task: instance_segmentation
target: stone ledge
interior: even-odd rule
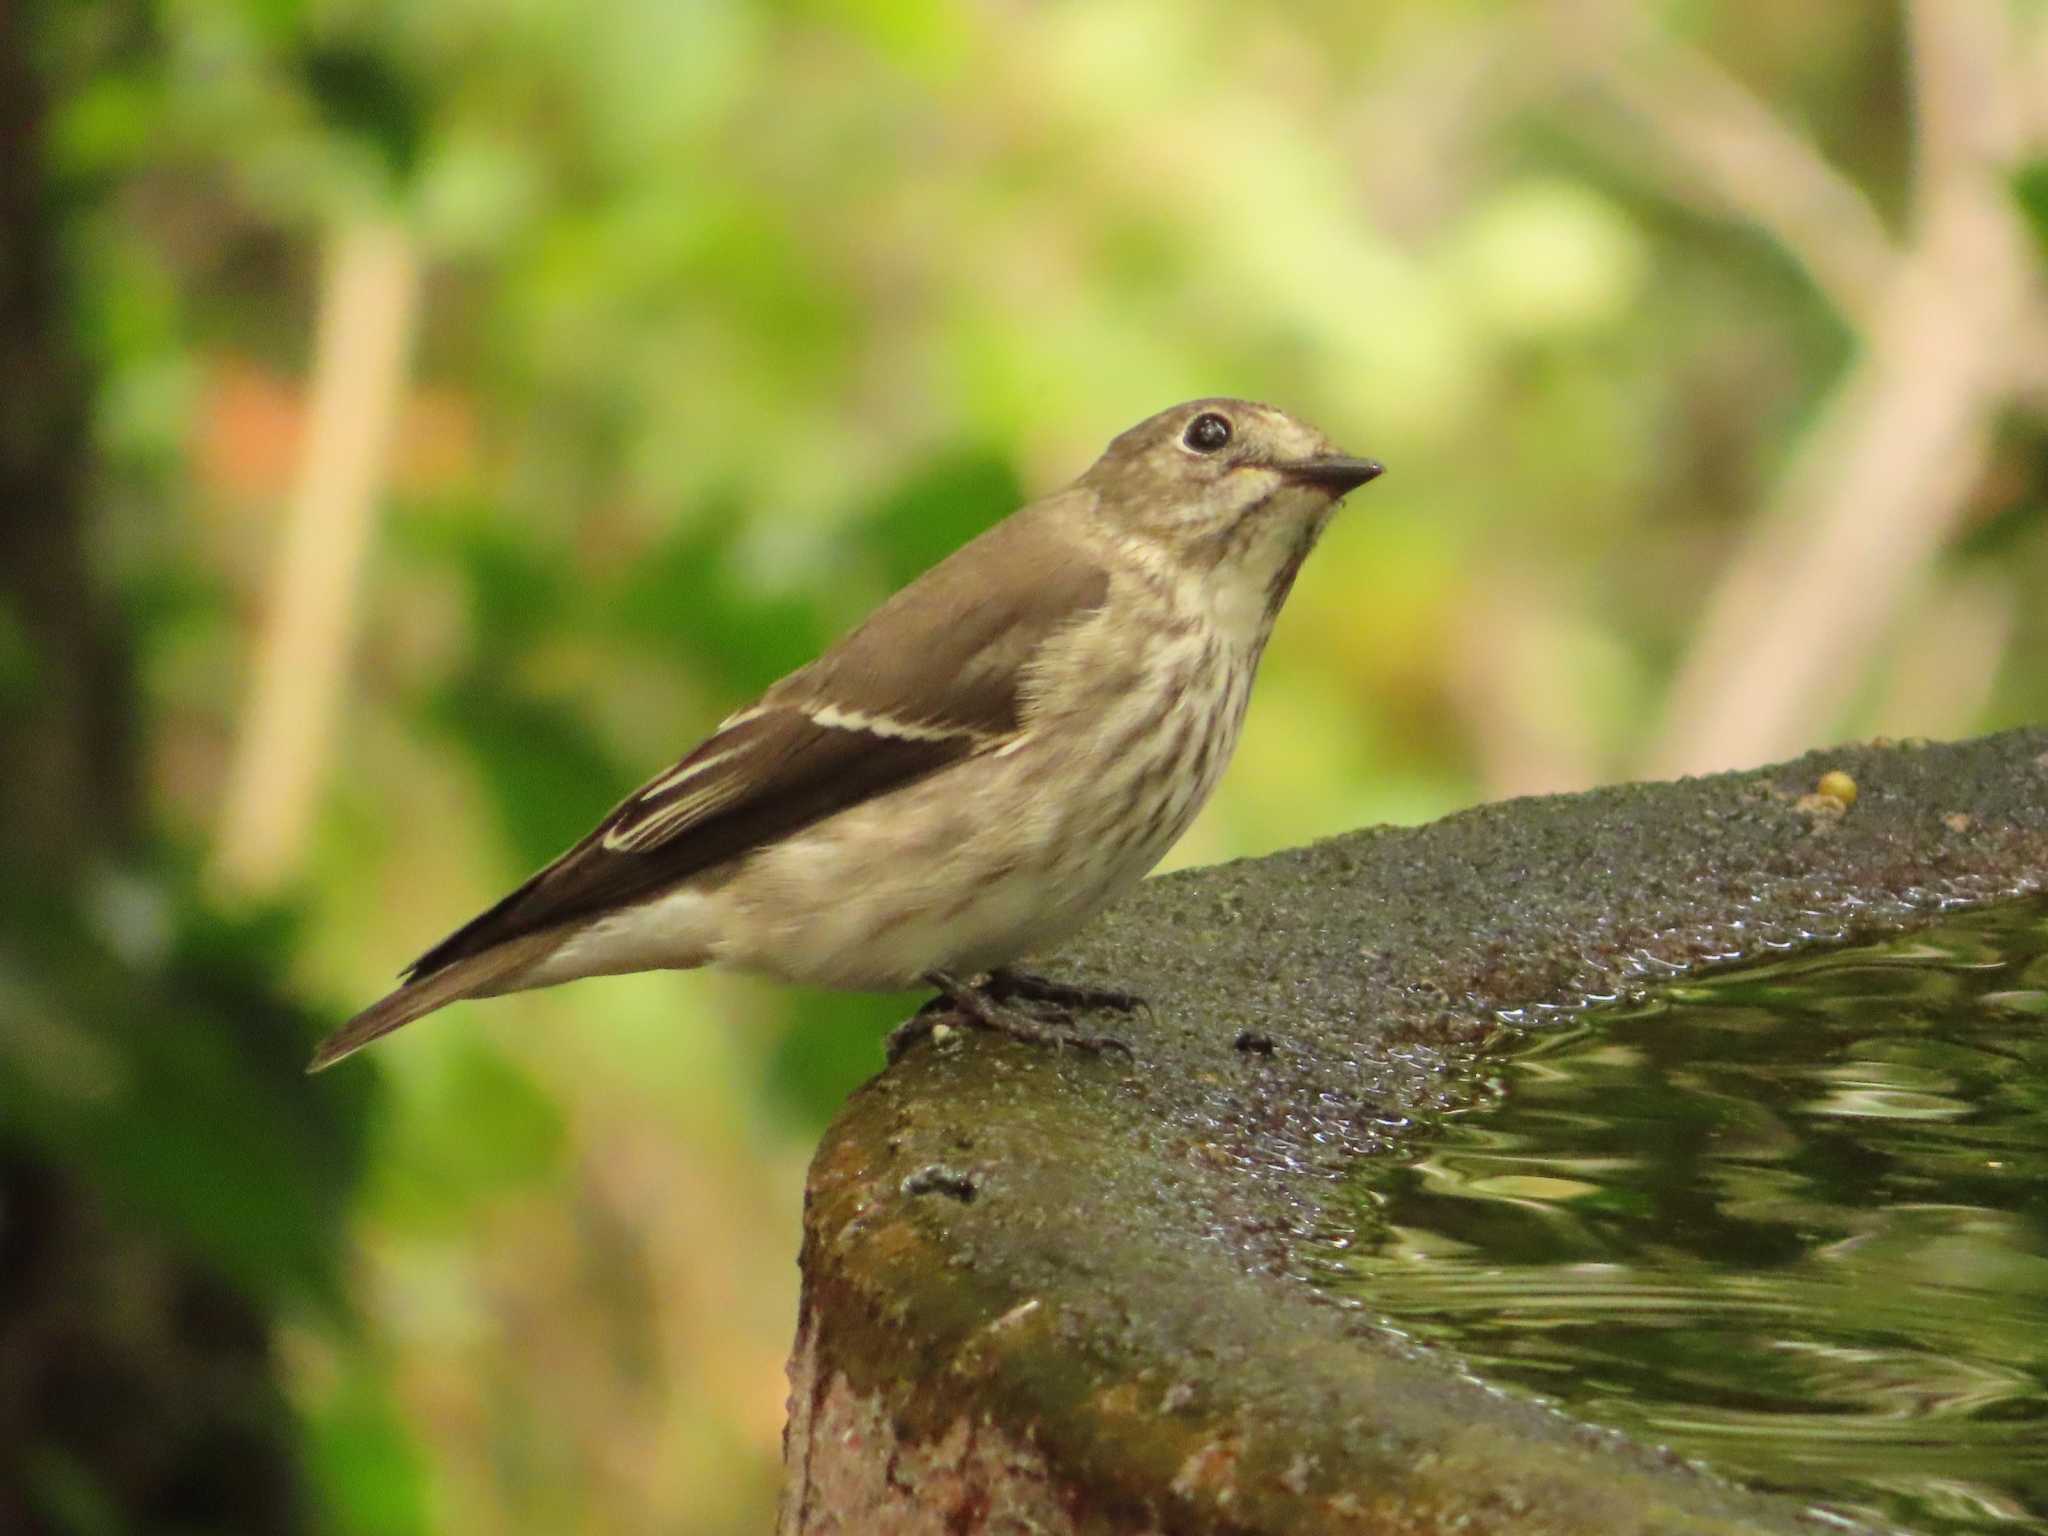
[[[1756,1532],[1814,1528],[1792,1504],[1739,1489],[1460,1375],[1442,1357],[1398,1345],[1312,1283],[1335,1266],[1323,1212],[1358,1159],[1396,1149],[1410,1121],[1469,1101],[1474,1049],[1505,1011],[1567,1009],[1639,991],[1678,968],[1899,931],[1949,910],[2048,889],[2048,729],[1953,745],[1885,744],[1828,750],[1767,770],[1486,806],[1419,829],[1369,829],[1291,853],[1153,880],[1046,971],[1140,990],[1155,1011],[1124,1028],[1136,1060],[1050,1053],[975,1034],[920,1047],[853,1097],[827,1134],[809,1176],[782,1532],[829,1533]],[[1830,769],[1857,781],[1853,807],[1811,793]]]

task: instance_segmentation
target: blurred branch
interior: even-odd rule
[[[232,887],[261,892],[291,876],[304,851],[354,640],[359,576],[374,527],[389,442],[405,382],[420,286],[418,257],[408,234],[391,222],[359,222],[333,235],[321,291],[307,444],[257,642],[250,686],[219,825],[213,873]]]
[[[2004,200],[1967,196],[1973,185],[2011,164],[2022,142],[2028,116],[2026,61],[2009,5],[2000,0],[1910,0],[1906,8],[1913,72],[1915,119],[1915,188],[1923,220],[1932,213],[1929,203],[1961,194],[1971,206],[1989,202],[2002,206]]]
[[[1887,292],[1897,253],[1870,201],[1811,144],[1705,54],[1660,31],[1645,8],[1606,0],[1560,0],[1554,9],[1557,35],[1568,44],[1567,68],[1575,67],[1646,130],[1684,180],[1709,194],[1718,209],[1757,224],[1795,258],[1843,316],[1858,327],[1873,323]]]
[[[125,840],[133,807],[128,730],[132,703],[124,656],[86,557],[91,379],[74,345],[74,323],[59,266],[63,200],[53,195],[43,167],[47,92],[31,66],[36,53],[27,16],[0,4],[0,760],[5,762],[6,793],[0,796],[0,860],[19,855],[28,865],[68,874],[89,854]]]
[[[2001,0],[1920,0],[1910,11],[1918,140],[1915,237],[1869,314],[1863,348],[1780,488],[1776,506],[1752,528],[1711,597],[1697,638],[1673,690],[1666,731],[1647,764],[1657,774],[1693,772],[1759,761],[1803,745],[1840,713],[1915,580],[1953,528],[1984,466],[1991,420],[2020,384],[2018,339],[2042,322],[2031,262],[2003,178],[2018,151],[2025,89],[2023,53]]]

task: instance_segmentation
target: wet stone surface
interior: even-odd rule
[[[1420,829],[1371,829],[1279,856],[1159,879],[1042,969],[1063,979],[1136,989],[1152,1014],[1118,1022],[1134,1058],[1045,1052],[963,1030],[921,1045],[855,1096],[829,1132],[812,1169],[806,1222],[804,1311],[795,1361],[785,1531],[1723,1531],[1810,1528],[1798,1508],[1685,1470],[1674,1459],[1489,1389],[1381,1332],[1319,1285],[1341,1263],[1342,1176],[1362,1159],[1399,1153],[1415,1121],[1466,1105],[1483,1086],[1478,1048],[1509,1019],[1531,1027],[1683,971],[1798,946],[1873,938],[2048,885],[2048,730],[1961,744],[1838,748],[1760,772],[1488,806]],[[1818,787],[1830,772],[1854,780],[1853,804]]]

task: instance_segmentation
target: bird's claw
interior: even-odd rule
[[[1143,1000],[1127,992],[1071,985],[1001,970],[991,973],[985,985],[977,988],[945,973],[933,972],[926,978],[940,992],[888,1036],[887,1061],[894,1062],[949,1015],[969,1025],[1026,1043],[1098,1054],[1112,1050],[1133,1056],[1129,1043],[1108,1034],[1083,1034],[1074,1029],[1071,1009],[1094,1007],[1130,1012],[1146,1006]],[[1013,1000],[1043,1004],[1038,1010],[1012,1006]]]
[[[1149,1012],[1149,1005],[1143,997],[1125,990],[1061,982],[1025,973],[999,969],[990,973],[984,990],[987,995],[999,1001],[1017,1000],[1048,1003],[1059,1009],[1104,1009],[1127,1013],[1143,1010]]]

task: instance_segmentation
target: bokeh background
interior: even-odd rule
[[[2041,0],[1400,0],[1259,7],[1195,0],[13,0],[0,6],[0,1518],[20,1532],[742,1533],[772,1520],[806,1154],[907,1000],[831,998],[707,975],[619,979],[454,1011],[317,1080],[299,1072],[312,1040],[740,701],[1021,498],[1065,481],[1139,416],[1211,391],[1280,402],[1392,469],[1336,523],[1281,623],[1233,773],[1173,862],[1207,862],[1512,794],[1752,763],[1853,734],[1952,735],[2048,717],[2048,13]]]

